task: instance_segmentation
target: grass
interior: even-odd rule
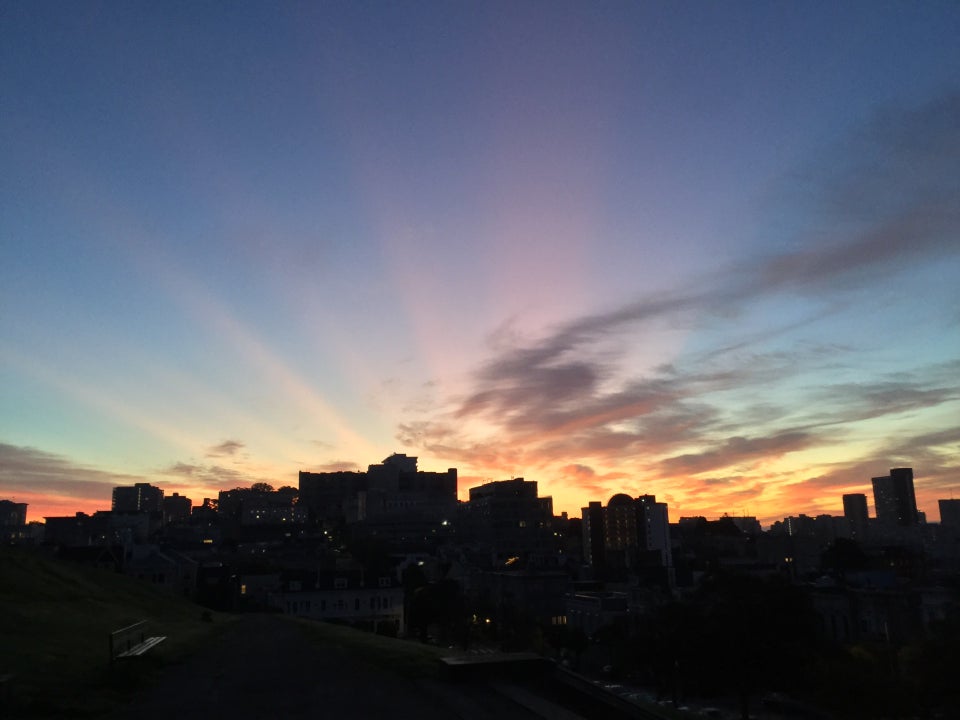
[[[291,618],[292,622],[297,623],[308,638],[329,648],[335,648],[339,651],[375,667],[413,679],[438,677],[440,670],[439,662],[440,658],[451,654],[451,650],[410,640],[405,640],[383,636],[345,626],[296,618]]]
[[[9,712],[26,717],[93,717],[108,711],[144,683],[163,665],[179,660],[200,642],[224,624],[222,617],[212,624],[201,620],[202,609],[191,602],[161,592],[126,576],[57,560],[40,553],[0,547],[0,674],[13,674],[3,702]],[[150,634],[167,635],[167,639],[144,657],[111,665],[108,648],[108,633],[143,619],[150,621]]]

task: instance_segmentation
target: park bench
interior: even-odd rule
[[[148,621],[141,621],[129,626],[110,633],[109,641],[111,662],[118,660],[142,655],[166,639],[166,636],[148,636]]]

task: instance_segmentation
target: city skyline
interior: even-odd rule
[[[394,451],[420,456],[425,469],[459,468],[460,498],[483,481],[522,477],[536,481],[560,513],[619,493],[655,495],[679,515],[751,514],[766,524],[790,511],[842,514],[841,495],[870,491],[871,479],[898,467],[914,467],[917,506],[936,521],[938,501],[960,491],[960,56],[960,10],[955,3],[885,4],[851,2],[837,5],[516,3],[384,5],[196,6],[7,4],[0,33],[0,238],[0,497],[28,503],[33,517],[99,509],[113,486],[147,482],[196,499],[255,482],[293,486],[297,472],[363,468]]]
[[[344,470],[325,473],[300,472],[297,484],[279,483],[275,486],[261,481],[251,487],[219,488],[212,497],[190,498],[175,492],[165,494],[163,488],[146,483],[111,487],[112,499],[109,510],[101,507],[90,510],[66,513],[65,517],[94,512],[146,512],[146,507],[158,512],[168,499],[173,500],[180,520],[189,517],[192,509],[207,510],[209,501],[215,503],[226,494],[251,490],[266,491],[270,493],[292,491],[291,506],[297,504],[296,497],[308,495],[315,500],[315,490],[305,491],[302,487],[306,476],[312,483],[328,474],[335,480],[334,487],[340,488]],[[882,523],[888,528],[893,525],[925,525],[926,511],[914,505],[915,514],[912,523],[890,511],[886,488],[878,490],[877,481],[890,481],[890,476],[872,478],[872,493],[845,494],[841,499],[841,513],[825,512],[817,515],[849,520],[854,536],[866,530],[867,521]],[[380,463],[369,464],[367,470],[359,469],[346,471],[346,475],[366,476],[371,472],[375,473],[386,465],[395,464],[422,475],[435,477],[450,476],[456,481],[456,468],[449,468],[444,473],[417,468],[417,458],[395,453]],[[538,482],[519,477],[488,481],[466,488],[466,493],[457,488],[457,501],[465,506],[486,489],[491,490],[495,487],[514,486],[520,482],[536,489]],[[565,512],[570,519],[586,519],[589,508],[603,506],[609,502],[616,504],[625,498],[642,502],[655,502],[655,495],[640,495],[634,498],[624,493],[616,493],[609,498],[591,498],[584,500],[579,512],[557,511],[556,518]],[[785,520],[808,517],[805,512],[794,513],[787,507],[781,516],[766,519],[766,531]],[[890,475],[910,478],[908,482],[912,491],[912,468],[891,469]],[[942,514],[945,506],[951,510],[960,500],[950,499],[938,499],[938,510]],[[718,516],[704,519],[713,520],[730,517],[757,520],[755,516],[738,515],[726,511]],[[672,524],[704,515],[680,515],[674,514]],[[669,512],[668,503],[659,503],[664,509],[665,523]],[[553,500],[551,496],[539,495],[541,499]],[[12,503],[9,499],[3,498],[1,502]]]

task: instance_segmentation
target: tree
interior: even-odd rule
[[[413,588],[410,598],[408,623],[411,629],[416,632],[421,641],[427,642],[429,625],[435,624],[440,634],[440,642],[447,642],[452,636],[465,644],[467,641],[464,635],[466,631],[466,614],[464,598],[459,583],[454,580],[445,578],[438,581],[416,586],[416,578],[411,574],[410,581]]]
[[[816,616],[803,591],[779,577],[759,578],[729,574],[719,574],[704,583],[697,599],[701,606],[705,647],[713,672],[730,687],[735,688],[739,697],[742,717],[749,718],[749,696],[759,690],[780,688],[794,678],[801,665],[812,656],[816,634]]]
[[[265,493],[274,492],[273,486],[268,483],[264,482],[258,482],[251,485],[250,489],[255,492]]]
[[[920,641],[904,649],[901,654],[901,661],[905,678],[916,690],[917,695],[933,708],[941,710],[960,707],[960,686],[957,681],[960,676],[960,607],[954,606],[945,619],[932,623],[928,635]]]

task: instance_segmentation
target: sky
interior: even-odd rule
[[[873,512],[870,478],[913,466],[919,508],[936,522],[938,498],[960,497],[960,9],[956,2],[204,2],[0,2],[0,498],[29,503],[28,519],[109,508],[112,486],[147,481],[195,500],[256,482],[296,486],[299,470],[363,469],[395,452],[417,456],[422,470],[458,469],[460,498],[481,482],[525,476],[570,516],[617,493],[654,494],[679,516],[753,515],[766,524],[790,514],[842,513],[842,493],[865,492]]]

